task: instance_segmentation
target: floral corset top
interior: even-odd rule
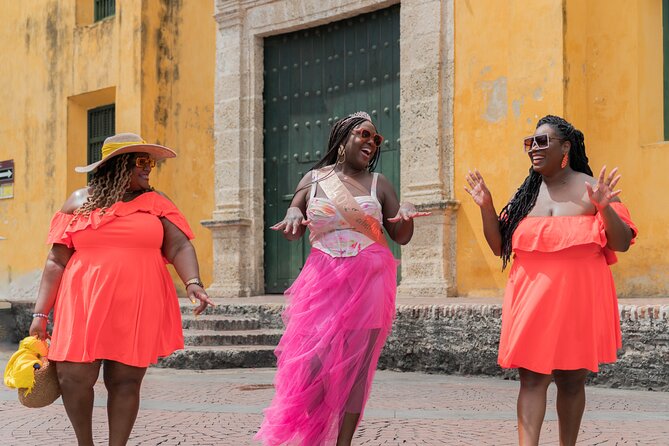
[[[306,212],[309,222],[310,235],[309,239],[313,247],[333,257],[350,257],[354,256],[375,242],[363,234],[351,228],[330,199],[323,197],[316,197],[317,182],[311,185],[310,197]],[[382,209],[376,195],[376,189],[378,174],[374,172],[370,196],[358,196],[354,198],[365,213],[372,216],[382,224]]]

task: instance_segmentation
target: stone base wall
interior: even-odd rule
[[[10,311],[12,318],[11,320],[7,319],[3,320],[5,324],[3,332],[6,332],[10,334],[10,339],[7,339],[11,342],[17,343],[29,334],[29,329],[32,322],[32,315],[34,307],[34,302],[20,301],[22,302],[12,302]],[[46,329],[51,333],[52,327],[51,322]],[[52,317],[53,313],[49,315]]]
[[[517,371],[501,369],[497,364],[497,349],[501,324],[501,305],[456,304],[452,305],[399,305],[392,332],[387,341],[379,362],[379,368],[404,371],[468,375],[486,375],[517,379]],[[590,374],[589,384],[618,388],[638,388],[661,391],[669,391],[669,305],[620,305],[623,346],[616,363],[602,365],[598,374]],[[276,304],[222,304],[212,310],[219,314],[242,315],[257,317],[265,328],[283,328],[281,316],[283,306]],[[16,303],[11,306],[14,319],[14,343],[26,335],[30,324],[33,303]]]
[[[497,349],[501,324],[501,305],[402,305],[398,306],[396,320],[379,362],[379,368],[404,371],[419,371],[431,373],[502,376],[511,379],[517,379],[517,372],[513,370],[504,370],[497,365]],[[669,306],[652,305],[646,306],[620,305],[623,347],[615,364],[601,364],[599,373],[590,375],[588,383],[616,388],[642,388],[669,392]]]
[[[497,365],[497,348],[501,323],[501,305],[472,305],[400,305],[397,309],[396,319],[379,362],[379,368],[395,370],[418,371],[439,373],[499,375],[503,372]]]
[[[669,306],[635,306],[627,305],[620,307],[623,338],[623,346],[616,363],[601,366],[599,373],[590,380],[594,383],[623,388],[646,388],[650,390],[658,390],[669,391]]]

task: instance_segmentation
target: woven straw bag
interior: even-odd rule
[[[44,357],[42,366],[34,371],[35,383],[31,392],[27,396],[25,393],[26,389],[22,388],[18,388],[18,398],[21,404],[30,408],[38,408],[47,406],[54,402],[61,394],[56,372],[56,366]]]

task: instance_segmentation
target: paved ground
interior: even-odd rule
[[[499,446],[516,444],[515,401],[518,383],[494,378],[463,377],[379,371],[365,418],[354,441],[354,445],[492,445]],[[206,371],[193,371],[150,369],[144,383],[142,405],[130,445],[221,445],[238,446],[258,444],[250,441],[261,420],[261,411],[271,399],[273,392],[271,384],[274,373],[273,369],[245,369]],[[607,389],[590,387],[579,445],[669,445],[669,393]],[[17,402],[15,390],[0,388],[0,445],[75,445],[74,437],[60,400],[45,409],[26,409]],[[96,406],[94,410],[97,444],[107,444],[104,384],[100,381],[96,387]],[[542,434],[542,445],[557,445],[557,426],[554,409],[554,387],[551,387],[550,406]],[[3,370],[10,351],[0,346],[0,366]]]

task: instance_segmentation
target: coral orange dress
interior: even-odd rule
[[[185,219],[172,202],[155,192],[147,192],[129,202],[118,202],[109,207],[103,215],[98,209],[87,216],[73,220],[73,215],[57,212],[51,222],[48,243],[59,243],[75,249],[64,271],[55,303],[53,332],[48,358],[55,361],[90,362],[100,359],[107,359],[138,367],[144,367],[184,346],[179,306],[174,285],[161,252],[163,229],[160,218],[167,218],[192,240],[193,234]]]
[[[600,214],[574,216],[528,217],[521,221],[513,235],[512,242],[514,258],[503,302],[502,327],[498,359],[499,365],[505,368],[524,368],[538,373],[549,374],[554,370],[568,370],[587,369],[597,373],[599,364],[615,362],[617,350],[621,348],[621,334],[616,292],[609,265],[617,261],[615,254],[606,247],[607,243],[604,224]],[[610,203],[614,210],[630,226],[636,238],[637,229],[631,220],[629,212],[622,203]]]

